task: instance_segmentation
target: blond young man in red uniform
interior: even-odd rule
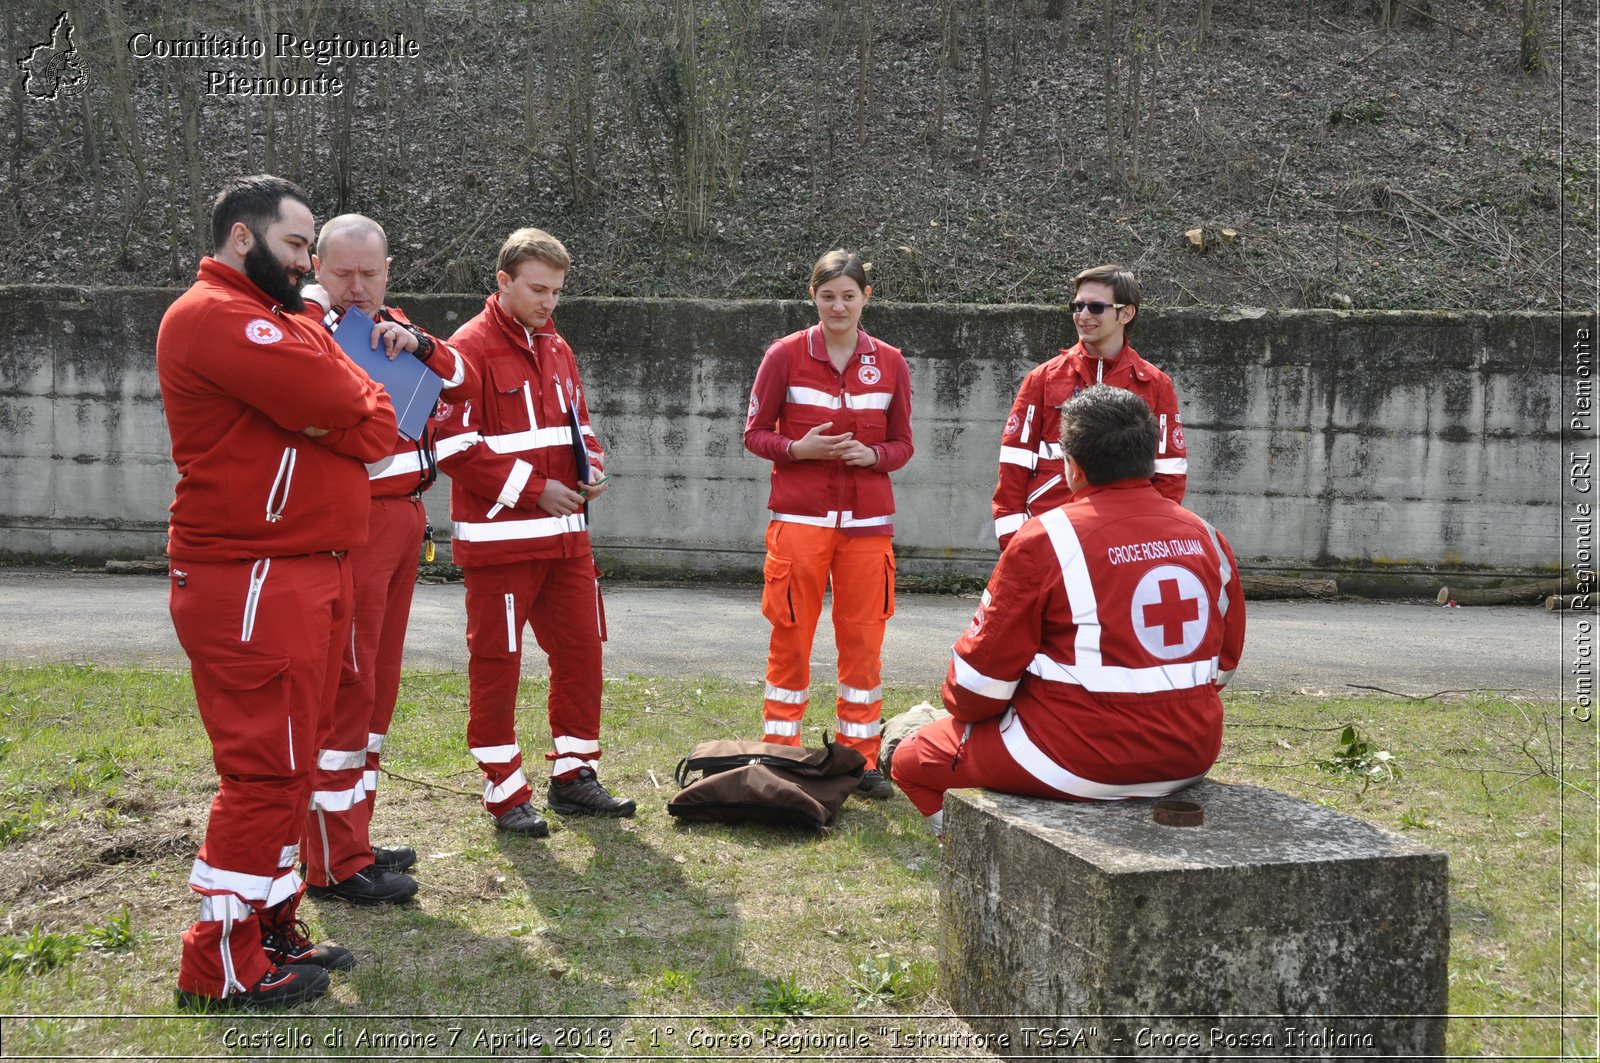
[[[412,847],[373,848],[369,831],[377,794],[380,756],[398,696],[403,648],[427,520],[421,497],[437,476],[431,429],[418,441],[397,432],[387,456],[366,466],[372,493],[368,543],[349,552],[355,597],[350,652],[345,654],[336,703],[321,744],[303,848],[309,893],[313,898],[344,900],[359,904],[404,902],[416,894],[417,882],[405,873],[417,860]],[[444,381],[441,398],[449,402],[477,385],[468,363],[449,346],[410,323],[400,308],[384,306],[390,263],[386,233],[377,222],[360,214],[343,214],[323,224],[312,260],[319,283],[306,287],[303,295],[325,312],[324,324],[331,329],[352,306],[374,319],[372,348],[382,343],[389,357],[416,357]]]
[[[1069,401],[1061,413],[1061,439],[1072,500],[1026,522],[1002,553],[971,625],[955,645],[941,696],[950,715],[927,724],[885,750],[893,778],[939,834],[945,790],[978,786],[1014,794],[1075,800],[1113,800],[1169,794],[1203,778],[1219,752],[1223,709],[1219,694],[1238,664],[1245,633],[1244,603],[1233,555],[1225,539],[1202,519],[1165,497],[1150,483],[1160,426],[1142,400],[1124,390],[1096,384]]]
[[[513,232],[499,251],[497,285],[482,311],[453,335],[450,343],[471,362],[481,381],[468,397],[445,406],[437,418],[439,465],[452,478],[453,561],[464,569],[469,657],[469,745],[486,778],[483,804],[500,830],[536,837],[548,834],[548,825],[533,807],[516,733],[515,714],[524,624],[530,626],[551,667],[548,712],[552,741],[546,806],[561,814],[632,816],[635,802],[613,796],[598,780],[603,612],[588,530],[587,506],[605,491],[604,452],[590,425],[588,408],[575,357],[551,321],[572,259],[560,241],[539,229],[527,228]]]
[[[881,650],[886,621],[894,612],[893,493],[889,473],[904,466],[913,455],[910,375],[901,351],[869,336],[858,324],[871,289],[859,257],[839,249],[825,254],[814,266],[809,288],[820,324],[777,340],[766,353],[753,386],[744,434],[745,448],[772,463],[762,610],[773,626],[766,674],[763,741],[799,746],[801,722],[809,701],[809,658],[824,594],[831,578],[838,667],[836,730],[839,741],[863,753],[867,767],[859,790],[864,797],[887,798],[893,790],[877,768],[882,713]]]
[[[328,988],[327,970],[353,967],[355,958],[342,947],[312,944],[295,916],[303,885],[294,869],[317,761],[318,737],[333,701],[350,626],[351,586],[347,551],[366,542],[368,493],[364,463],[384,457],[396,433],[395,415],[383,392],[347,360],[299,297],[316,228],[302,191],[283,179],[262,175],[233,180],[217,195],[212,208],[213,255],[201,261],[197,282],[168,309],[157,336],[157,368],[178,473],[169,529],[170,611],[178,637],[189,658],[198,707],[212,745],[220,783],[189,885],[202,896],[200,919],[184,934],[177,998],[185,1006],[285,1006],[313,998]]]
[[[1143,358],[1127,343],[1126,334],[1136,318],[1141,297],[1135,276],[1118,266],[1106,265],[1083,271],[1074,278],[1075,292],[1071,307],[1080,342],[1026,374],[1003,429],[997,485],[991,502],[996,534],[1002,551],[1027,517],[1043,513],[1073,497],[1065,478],[1060,439],[1060,410],[1063,404],[1089,386],[1102,383],[1128,390],[1143,399],[1156,416],[1159,430],[1154,480],[1158,492],[1181,504],[1186,486],[1187,456],[1177,397],[1170,377]]]

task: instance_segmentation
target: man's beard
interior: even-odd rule
[[[257,233],[254,242],[244,259],[244,271],[247,277],[267,294],[289,311],[298,313],[306,308],[301,292],[305,277],[303,273],[299,275],[298,280],[291,283],[288,276],[288,268],[269,251],[262,236]]]

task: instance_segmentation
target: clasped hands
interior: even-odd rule
[[[825,422],[813,428],[791,443],[789,454],[794,460],[839,460],[848,465],[862,467],[870,467],[878,463],[878,454],[875,449],[854,439],[852,433],[825,434],[826,429],[831,428],[832,422]]]

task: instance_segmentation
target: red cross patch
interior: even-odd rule
[[[1005,424],[1004,435],[1008,437],[1015,435],[1020,427],[1020,421],[1017,413],[1012,413]]]
[[[1178,422],[1174,427],[1171,434],[1172,444],[1175,449],[1180,450],[1184,450],[1184,435],[1182,423]]]
[[[861,365],[858,371],[858,377],[863,384],[869,386],[875,385],[881,378],[881,371],[874,365]]]
[[[1189,655],[1200,645],[1207,631],[1211,611],[1209,596],[1198,575],[1180,565],[1159,565],[1142,576],[1132,595],[1130,617],[1135,635],[1148,653],[1161,660],[1175,660]]]
[[[258,318],[250,321],[245,328],[245,335],[251,342],[261,345],[266,345],[278,342],[283,338],[283,331],[274,323],[265,319]]]

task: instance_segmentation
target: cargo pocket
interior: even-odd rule
[[[199,699],[202,719],[211,741],[217,772],[223,775],[288,776],[312,765],[299,763],[314,752],[315,735],[309,734],[310,724],[304,714],[296,721],[287,673],[291,663],[288,655],[264,655],[260,656],[211,658],[198,663],[207,689]]]
[[[764,585],[762,599],[762,613],[773,625],[781,627],[794,626],[796,620],[792,597],[792,563],[789,559],[776,557],[768,553],[764,565]]]
[[[881,600],[882,604],[881,618],[886,620],[894,615],[895,609],[895,582],[896,560],[892,550],[884,557],[884,582]]]

